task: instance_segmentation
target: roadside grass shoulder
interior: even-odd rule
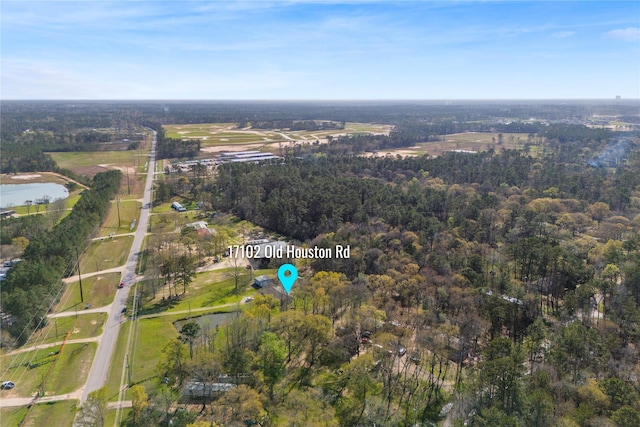
[[[93,241],[89,247],[80,258],[81,274],[85,274],[121,266],[125,264],[128,255],[133,241],[133,236],[129,235],[120,237],[108,238],[101,240]]]
[[[66,290],[55,310],[56,312],[71,311],[78,311],[81,313],[85,308],[87,304],[91,304],[92,308],[102,307],[112,303],[119,283],[122,276],[118,273],[106,273],[83,278],[82,282],[84,301],[81,303],[80,292],[80,287],[77,281],[66,284]]]
[[[34,406],[29,414],[28,418],[22,426],[27,427],[52,426],[52,425],[63,426],[71,426],[75,418],[76,412],[78,408],[79,402],[78,400],[66,400],[62,401],[39,403]]]
[[[136,230],[137,225],[132,230],[131,228],[134,219],[139,219],[142,203],[130,200],[121,200],[118,204],[118,200],[113,200],[106,218],[104,221],[99,234],[101,236],[107,236],[111,233],[118,234],[122,234],[131,232]]]
[[[163,356],[163,350],[170,341],[179,335],[172,322],[181,317],[179,314],[175,316],[164,316],[155,318],[139,320],[136,348],[135,355],[128,354],[126,347],[129,331],[129,322],[124,323],[121,327],[106,383],[109,401],[117,401],[122,370],[131,369],[132,375],[131,379],[134,385],[144,385],[148,392],[156,389],[158,385],[156,367]],[[128,389],[123,399],[127,400],[132,399]],[[125,382],[127,382],[129,373],[126,373]],[[130,366],[127,368],[127,360]]]
[[[6,407],[0,408],[0,423],[4,426],[19,426],[22,422],[28,410],[28,406],[23,406],[21,407]]]
[[[25,345],[26,347],[57,342],[62,341],[70,329],[72,331],[69,337],[70,340],[95,337],[102,333],[102,329],[107,317],[107,313],[90,313],[88,314],[80,314],[77,316],[72,316],[50,319],[48,325],[34,334],[31,338]]]
[[[2,356],[1,361],[2,372],[6,372],[5,377],[16,383],[16,387],[3,397],[33,397],[40,387],[42,381],[57,357],[60,357],[46,382],[45,395],[54,395],[68,393],[78,389],[86,380],[96,349],[96,343],[85,343],[83,344],[72,344],[66,345],[62,353],[58,356],[61,346],[57,346],[18,354]]]
[[[104,425],[107,426],[112,426],[116,425],[116,416],[117,410],[115,409],[109,409],[107,412]],[[121,420],[126,420],[131,410],[131,408],[123,408],[119,411],[121,411]]]
[[[82,386],[86,381],[97,347],[97,343],[68,344],[61,353],[60,359],[51,373],[46,385],[45,394],[63,394],[73,392]]]

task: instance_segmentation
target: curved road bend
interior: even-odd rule
[[[125,287],[117,291],[105,324],[103,333],[96,352],[82,395],[81,403],[87,400],[88,394],[102,387],[106,380],[112,355],[115,347],[121,323],[125,315],[121,311],[125,307],[129,291],[136,276],[135,269],[147,230],[151,203],[151,192],[155,169],[156,133],[154,130],[146,181],[143,198],[143,205],[132,245],[122,276]]]

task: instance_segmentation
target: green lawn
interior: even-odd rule
[[[27,413],[28,407],[24,406],[22,407],[10,407],[0,408],[0,424],[3,426],[19,426],[22,421]]]
[[[120,382],[122,371],[125,362],[126,344],[129,333],[129,328],[130,322],[127,321],[121,325],[116,344],[112,357],[109,371],[105,385],[107,388],[107,394],[109,401],[118,401],[118,389]]]
[[[64,340],[64,338],[69,330],[72,331],[69,337],[70,340],[99,336],[102,332],[102,328],[107,318],[107,313],[92,313],[84,314],[81,313],[77,316],[69,316],[51,319],[46,327],[36,332],[24,346],[27,347],[48,343],[52,343]]]
[[[235,280],[232,269],[217,270],[199,273],[194,278],[192,283],[187,287],[186,294],[180,296],[180,299],[162,303],[163,295],[168,296],[168,286],[158,290],[156,299],[145,303],[138,314],[143,315],[164,312],[168,313],[208,307],[239,302],[243,297],[255,293],[254,289],[249,286],[253,279],[251,272],[241,267],[239,280],[240,294],[235,294]],[[260,270],[260,274],[275,275],[276,270]],[[182,287],[178,284],[178,293],[182,294]]]
[[[34,204],[30,206],[24,205],[16,206],[12,206],[11,209],[16,211],[16,213],[20,215],[37,214],[42,214],[47,213],[49,209],[57,209],[55,203],[51,203],[47,205],[38,205]],[[80,188],[72,192],[70,192],[69,197],[65,198],[60,208],[65,209],[70,209],[74,207],[81,197],[80,193],[84,190]],[[66,214],[70,213],[69,210]]]
[[[174,211],[171,206],[171,202],[165,202],[167,203],[162,203],[160,204],[154,203],[152,209],[152,213],[165,213],[174,212]]]
[[[110,401],[117,401],[120,382],[123,368],[126,364],[126,355],[133,361],[133,383],[144,385],[148,392],[155,389],[157,385],[156,376],[156,367],[162,356],[162,351],[169,341],[177,337],[178,333],[172,322],[184,316],[177,315],[159,317],[151,319],[139,319],[135,357],[127,353],[126,347],[130,322],[125,322],[121,327],[106,384]],[[123,399],[130,400],[129,390]]]
[[[115,425],[116,420],[116,416],[117,410],[115,409],[111,409],[107,411],[107,413],[104,425],[110,427]],[[126,420],[126,419],[128,415],[131,410],[131,408],[122,408],[121,411],[121,419],[122,421]]]
[[[49,395],[62,394],[71,392],[79,388],[85,381],[95,353],[96,343],[67,344],[61,354],[56,356],[61,346],[57,346],[13,355],[2,356],[2,369],[6,374],[6,378],[16,383],[16,387],[2,397],[31,397],[37,392],[44,377],[49,371],[56,358],[60,357],[46,382],[45,393]],[[25,366],[30,364],[31,368]]]
[[[160,233],[174,232],[178,228],[182,228],[185,224],[199,220],[198,217],[201,211],[196,211],[196,210],[184,212],[177,212],[171,209],[169,204],[168,210],[165,210],[161,207],[153,209],[154,215],[150,216],[151,228],[151,232],[155,234]],[[156,209],[157,209],[161,212],[156,212]]]
[[[79,403],[77,400],[66,400],[62,401],[41,403],[35,405],[32,409],[27,419],[24,424],[24,427],[35,427],[55,425],[58,426],[71,426],[73,423]],[[2,425],[14,425],[12,424],[4,424],[4,420]]]
[[[84,152],[52,152],[48,153],[58,165],[59,167],[72,170],[78,167],[98,166],[99,165],[108,166],[112,165],[127,166],[134,167],[134,159],[139,153],[135,150],[128,150],[126,151],[106,151]]]
[[[121,279],[121,275],[117,273],[108,273],[84,278],[83,277],[82,284],[84,302],[81,302],[79,281],[68,283],[64,294],[55,312],[69,311],[73,311],[77,310],[81,311],[85,309],[86,304],[91,304],[93,309],[110,304],[112,302]]]
[[[111,207],[104,221],[99,233],[100,236],[107,236],[111,233],[118,234],[128,233],[136,230],[136,228],[131,229],[132,221],[139,218],[140,211],[142,207],[142,203],[130,200],[121,200],[119,204],[116,200],[112,200]]]
[[[87,250],[80,257],[81,274],[89,273],[121,266],[126,262],[133,240],[133,236],[129,235],[127,236],[108,238],[101,240],[93,241]]]

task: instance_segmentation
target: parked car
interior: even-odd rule
[[[118,289],[120,289],[124,287],[124,283],[122,282],[118,285]]]
[[[126,313],[127,309],[128,308],[124,307],[123,308],[121,311],[121,313]]]
[[[11,381],[4,381],[3,383],[2,381],[1,389],[6,390],[12,389],[15,387],[15,383],[14,383]]]
[[[87,305],[86,303],[85,309],[90,309],[92,306],[92,304],[88,303]]]

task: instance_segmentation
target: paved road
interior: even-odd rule
[[[151,203],[151,193],[155,168],[156,132],[154,132],[143,198],[143,204],[133,242],[127,262],[123,270],[122,279],[125,285],[123,289],[118,289],[105,324],[103,334],[98,346],[89,375],[82,394],[81,402],[86,401],[88,394],[102,387],[106,380],[112,355],[115,347],[123,315],[122,311],[125,307],[128,293],[136,278],[135,269],[147,230]]]

